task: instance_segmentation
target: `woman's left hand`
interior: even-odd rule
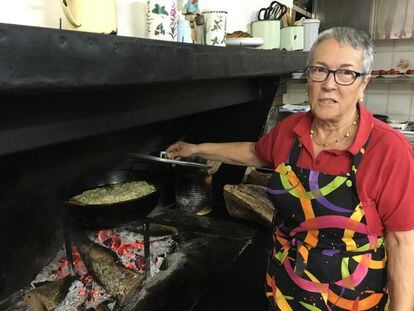
[[[182,141],[179,141],[171,145],[166,149],[167,155],[168,158],[172,159],[176,158],[179,159],[183,157],[190,157],[196,155],[198,145],[194,144],[187,143]]]

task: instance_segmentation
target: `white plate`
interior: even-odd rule
[[[227,38],[225,42],[227,46],[234,46],[253,47],[258,47],[262,45],[263,45],[264,41],[262,38],[258,37],[254,37],[250,38]]]
[[[414,78],[414,74],[405,74],[406,76],[410,78]]]
[[[377,75],[371,75],[371,78],[376,78],[380,75],[375,74]]]
[[[401,77],[401,74],[390,75],[388,74],[383,74],[382,77],[386,78],[390,78],[390,79],[394,78],[398,78]]]

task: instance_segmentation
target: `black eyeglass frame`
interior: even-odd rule
[[[318,82],[321,83],[327,80],[330,74],[332,73],[334,77],[335,82],[339,85],[346,86],[352,85],[356,80],[358,78],[367,75],[367,73],[363,72],[358,72],[353,70],[341,68],[336,70],[332,70],[326,67],[322,66],[307,66],[305,69],[305,70],[307,74],[308,78],[314,82]],[[354,80],[348,84],[340,83],[337,81],[336,74],[337,71],[341,71],[342,70],[346,70],[354,73],[355,75]],[[310,77],[310,69],[313,68],[322,68],[326,70],[328,72],[325,79],[320,81],[314,80]]]

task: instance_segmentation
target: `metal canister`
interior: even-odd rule
[[[212,211],[212,176],[208,169],[188,167],[176,167],[175,172],[175,190],[177,207],[181,210],[199,215],[205,215]]]

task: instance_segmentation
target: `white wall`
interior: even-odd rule
[[[239,30],[250,32],[250,22],[257,19],[258,12],[261,8],[269,6],[271,2],[270,0],[199,0],[199,6],[201,10],[206,9],[217,9],[224,10],[228,12],[227,24],[227,32],[230,33]],[[293,0],[279,0],[279,2],[288,6],[291,7],[293,3]],[[185,4],[187,0],[179,0],[179,8],[182,8],[184,2]]]
[[[0,9],[0,22],[39,26],[55,28],[59,28],[59,20],[63,15],[59,4],[59,0],[0,0],[0,2],[8,3]],[[269,6],[272,0],[199,0],[199,6],[201,10],[208,9],[218,9],[228,11],[227,26],[227,32],[232,32],[238,30],[250,32],[250,22],[257,19],[258,12],[261,8]],[[137,23],[145,24],[144,20],[145,18],[144,6],[145,0],[116,0],[119,8],[119,4],[122,3],[129,5],[130,15],[138,19]],[[281,3],[291,7],[293,4],[293,0],[277,0]],[[187,0],[178,0],[178,9],[182,9]],[[129,22],[130,17],[123,15]],[[133,5],[140,5],[140,7],[136,6]]]
[[[414,121],[414,77],[412,83],[398,83],[380,84],[371,83],[367,92],[367,108],[376,113],[389,115],[392,119],[408,120]],[[414,40],[409,39],[405,40],[381,40],[373,42],[375,46],[374,59],[374,69],[379,69],[388,70],[392,68],[397,69],[403,72],[409,69],[414,69]],[[403,69],[398,67],[401,62],[408,63],[408,68]]]

